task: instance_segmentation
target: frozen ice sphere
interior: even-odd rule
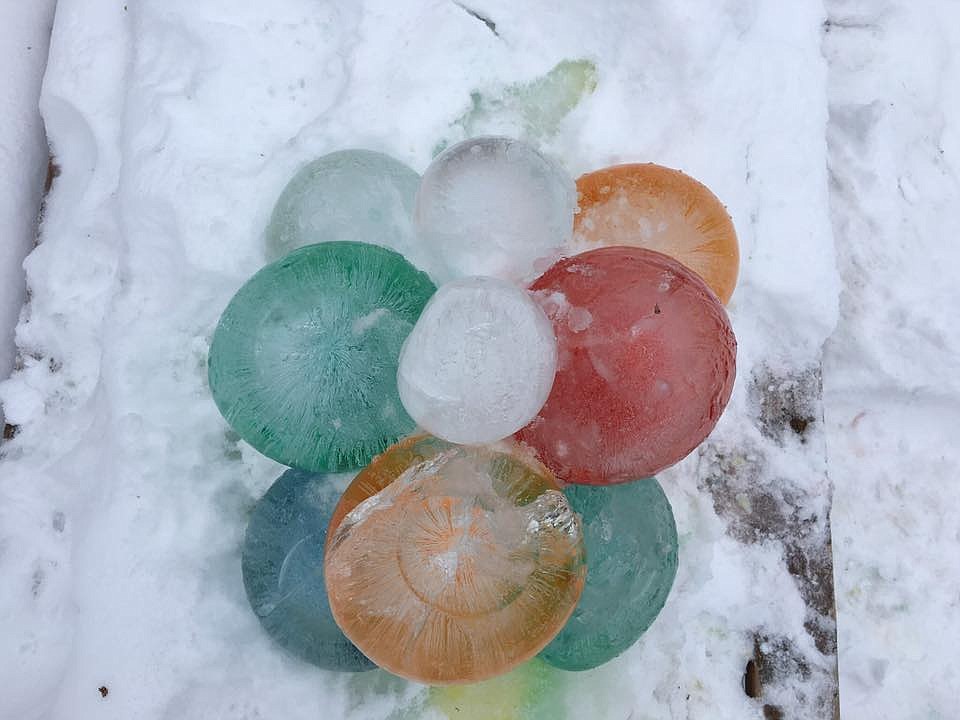
[[[672,586],[678,563],[678,536],[670,503],[656,479],[651,478],[612,486],[596,487],[581,485],[569,485],[563,490],[570,504],[581,519],[589,564],[586,585],[574,613],[563,629],[539,656],[563,670],[587,670],[607,662],[628,649],[654,621],[665,603]]]
[[[304,245],[332,241],[356,241],[384,246],[409,256],[413,243],[412,213],[420,177],[414,170],[386,154],[362,149],[349,149],[331,153],[309,163],[298,172],[283,190],[275,206],[266,233],[268,260],[277,259]]]
[[[575,219],[573,249],[581,251],[603,246],[637,246],[661,252],[674,258],[700,275],[723,303],[728,302],[736,285],[739,267],[739,248],[733,224],[723,204],[706,186],[682,172],[651,163],[612,166],[583,175],[577,181],[580,209]]]
[[[531,285],[534,295],[553,322],[558,344],[558,366],[551,394],[536,418],[517,434],[562,481],[603,485],[652,476],[682,459],[710,433],[730,398],[735,376],[736,341],[723,306],[698,275],[667,255],[636,247],[605,247],[561,260]]]
[[[439,437],[456,443],[488,443],[508,437],[529,422],[542,407],[550,391],[556,368],[556,342],[551,323],[525,290],[495,278],[474,277],[450,282],[440,288],[427,305],[405,343],[399,360],[398,383],[400,397],[408,413],[422,428]]]
[[[505,673],[541,651],[566,622],[582,591],[585,569],[580,523],[549,471],[513,442],[492,446],[457,446],[430,436],[416,436],[393,446],[363,470],[346,490],[330,522],[325,565],[329,602],[336,622],[365,655],[387,671],[417,682],[438,685],[474,682]]]
[[[243,580],[250,605],[269,635],[291,653],[326,670],[356,671],[372,669],[375,665],[362,655],[337,626],[330,611],[323,573],[324,548],[329,520],[340,496],[329,476],[292,469],[280,476],[254,508],[246,530],[242,556]]]
[[[401,405],[396,386],[397,363],[402,345],[436,286],[396,252],[366,243],[332,242],[307,246],[260,270],[240,289],[228,305],[214,334],[209,354],[209,385],[218,408],[238,434],[260,452],[286,465],[314,471],[333,472],[360,468],[378,453],[416,427]]]
[[[559,249],[571,240],[576,194],[574,182],[560,166],[523,142],[503,137],[478,137],[454,145],[437,156],[425,172],[417,195],[414,221],[419,239],[436,259],[430,273],[440,281],[471,275],[487,275],[509,280],[528,280],[537,274],[537,261],[547,258],[547,262],[558,257]]]

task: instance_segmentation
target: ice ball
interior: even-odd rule
[[[605,663],[624,652],[650,627],[667,600],[678,567],[678,535],[670,503],[656,479],[650,478],[617,485],[595,487],[583,485],[569,485],[563,490],[573,508],[581,518],[589,567],[585,587],[574,613],[563,629],[539,656],[563,670],[588,670]]]
[[[381,245],[398,251],[412,260],[413,238],[412,214],[420,177],[413,169],[386,154],[362,149],[347,149],[325,155],[309,163],[297,172],[283,190],[274,208],[266,233],[268,259],[275,260],[304,245],[333,241],[354,241]]]
[[[577,180],[579,211],[576,215],[572,248],[576,251],[593,249],[599,246],[636,246],[658,251],[674,258],[701,276],[724,304],[728,302],[736,285],[739,267],[738,239],[730,217],[720,200],[704,185],[682,172],[651,163],[617,165],[585,174]]]
[[[331,520],[327,543],[325,574],[331,610],[339,626],[364,654],[382,668],[407,679],[434,685],[474,682],[506,673],[544,648],[566,622],[582,591],[585,569],[580,523],[550,472],[514,443],[491,446],[456,446],[431,436],[417,436],[399,443],[374,460],[347,488]]]
[[[428,271],[440,282],[464,276],[483,275],[514,281],[529,280],[538,273],[538,261],[547,258],[547,265],[571,239],[577,192],[572,178],[557,164],[526,143],[509,138],[488,136],[474,138],[452,146],[437,156],[425,172],[417,195],[414,220],[419,239],[436,259]]]
[[[420,427],[441,438],[458,443],[488,443],[508,437],[528,423],[542,407],[550,391],[556,368],[556,341],[551,323],[526,291],[509,283],[489,277],[474,277],[449,282],[441,287],[427,305],[405,343],[400,356],[398,375],[399,394],[405,409]]]
[[[362,671],[375,667],[344,635],[335,622],[329,606],[323,572],[324,548],[329,520],[341,495],[330,476],[291,469],[279,477],[252,510],[245,536],[242,554],[242,574],[248,600],[263,627],[278,644],[293,654],[323,669],[346,671]]]
[[[360,467],[416,427],[400,403],[396,382],[400,348],[436,287],[431,281],[396,252],[366,243],[332,242],[307,246],[260,270],[237,292],[224,311],[213,337],[208,358],[210,390],[223,416],[243,439],[263,454],[286,465],[319,472],[339,472]]]
[[[575,483],[608,484],[652,476],[687,456],[713,429],[730,397],[735,376],[736,341],[723,306],[698,275],[675,260],[655,251],[632,247],[611,247],[594,250],[559,261],[531,285],[534,295],[552,321],[558,344],[558,367],[551,394],[536,418],[515,436],[535,449],[539,457],[561,480]]]

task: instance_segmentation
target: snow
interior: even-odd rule
[[[47,149],[38,108],[40,85],[47,54],[50,27],[53,19],[53,0],[37,0],[29,3],[5,3],[0,9],[0,64],[4,69],[4,84],[0,102],[0,226],[3,230],[0,246],[0,379],[5,379],[14,366],[15,352],[13,333],[24,298],[25,287],[21,263],[33,245],[47,159]],[[5,416],[0,407],[0,427]]]
[[[709,186],[728,206],[741,240],[742,274],[728,310],[739,339],[738,382],[728,411],[702,450],[659,477],[674,507],[681,544],[677,583],[659,619],[633,649],[597,671],[564,676],[557,688],[571,718],[762,718],[764,704],[781,707],[786,717],[828,718],[835,684],[825,558],[831,491],[839,637],[840,700],[844,718],[950,718],[960,693],[955,657],[960,509],[954,489],[959,344],[951,330],[956,300],[960,94],[957,84],[960,12],[950,0],[766,3],[753,0],[578,4],[484,0],[464,5],[436,0],[364,3],[59,0],[40,108],[62,173],[48,195],[41,242],[24,263],[31,297],[15,332],[23,366],[0,389],[4,412],[20,432],[0,448],[0,675],[8,682],[0,718],[359,718],[442,717],[423,688],[374,674],[348,678],[320,672],[279,653],[262,631],[244,596],[238,561],[247,511],[282,470],[243,444],[223,423],[205,385],[208,340],[227,300],[267,259],[263,233],[280,191],[304,163],[340,148],[369,147],[424,171],[434,149],[473,133],[516,133],[563,162],[571,176],[611,163],[649,160],[683,170]],[[560,120],[538,131],[510,100],[470,116],[472,92],[488,97],[541,79],[562,61],[587,58],[596,66],[596,86]],[[763,695],[747,698],[742,683],[747,660],[760,656]]]
[[[960,8],[952,2],[929,2],[915,8],[908,4],[828,2],[830,30],[824,37],[824,54],[832,65],[828,133],[834,232],[844,287],[839,325],[825,348],[824,401],[831,441],[828,455],[835,488],[834,541],[841,678],[841,706],[844,718],[956,718],[960,684],[956,644],[960,634],[960,499],[955,486],[959,458],[955,434],[960,420],[960,341],[953,329],[960,296],[955,275],[960,266],[960,208],[960,88],[954,80],[960,72]]]

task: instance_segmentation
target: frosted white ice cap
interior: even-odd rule
[[[428,303],[402,348],[398,368],[398,387],[401,401],[409,415],[425,430],[447,441],[464,444],[490,443],[509,437],[534,418],[543,406],[551,390],[557,365],[557,345],[551,322],[526,291],[508,282],[493,277],[469,277],[449,282],[441,286]]]
[[[425,171],[415,201],[414,224],[420,242],[436,260],[428,270],[437,282],[473,275],[485,275],[518,282],[530,280],[538,275],[538,262],[546,258],[548,266],[571,239],[577,198],[574,180],[559,163],[541,153],[530,144],[509,137],[481,136],[454,145],[439,154]]]

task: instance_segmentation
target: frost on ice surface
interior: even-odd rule
[[[408,255],[413,248],[412,216],[415,197],[420,180],[419,175],[406,165],[382,153],[358,149],[333,152],[313,161],[302,168],[286,186],[278,199],[266,232],[268,259],[275,260],[304,245],[332,241],[354,241],[381,245]]]
[[[521,428],[538,413],[550,392],[556,368],[556,342],[550,321],[525,291],[511,284],[492,278],[475,277],[449,282],[440,288],[427,305],[405,343],[399,360],[398,389],[405,409],[422,428],[441,438],[457,443],[488,443],[506,438]]]
[[[421,682],[439,685],[474,682],[502,674],[535,655],[563,626],[581,593],[585,571],[580,523],[547,470],[513,446],[460,447],[429,436],[418,436],[392,447],[359,474],[346,492],[331,521],[325,568],[331,608],[340,626],[364,654],[392,673]],[[370,504],[378,492],[381,500]]]
[[[670,504],[657,480],[650,478],[608,487],[568,486],[564,491],[573,509],[581,518],[588,561],[587,581],[579,602],[567,625],[540,655],[551,664],[566,670],[587,670],[607,662],[629,648],[654,621],[667,599],[677,570],[678,556],[677,530]]]
[[[400,348],[435,288],[428,278],[395,252],[371,244],[334,242],[306,246],[261,270],[239,290],[225,310],[213,338],[209,358],[210,389],[224,417],[245,440],[267,456],[291,466],[316,471],[338,471],[357,468],[415,427],[401,406],[396,386],[396,371]]]
[[[265,629],[283,648],[323,669],[350,671],[368,670],[374,667],[346,638],[336,624],[330,611],[323,574],[324,545],[329,521],[340,495],[337,487],[328,476],[290,469],[281,476],[255,506],[246,530],[242,559],[243,580],[250,605]]]
[[[571,236],[576,197],[574,182],[561,167],[526,143],[503,137],[478,137],[459,143],[441,153],[425,171],[417,197],[414,219],[419,241],[436,257],[429,271],[440,281],[471,275],[484,275],[515,281],[532,278],[538,260],[554,257]]]

